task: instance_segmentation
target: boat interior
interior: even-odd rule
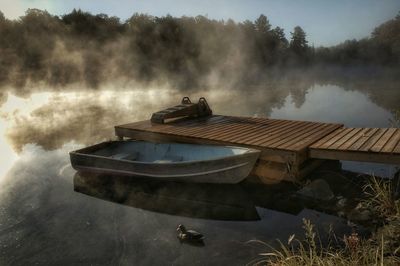
[[[143,141],[113,141],[76,151],[80,153],[88,154],[118,159],[144,162],[165,163],[188,161],[211,160],[230,156],[243,154],[249,151],[249,149],[237,147],[204,145],[189,144],[173,143],[154,143]]]

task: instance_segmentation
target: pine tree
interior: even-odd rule
[[[255,27],[258,32],[263,33],[267,33],[269,32],[271,28],[271,23],[270,25],[269,21],[265,15],[260,15],[258,19],[256,19],[255,23]]]
[[[291,32],[291,36],[290,47],[295,53],[300,55],[305,53],[308,47],[306,38],[306,34],[303,29],[299,26],[296,26],[293,32]]]

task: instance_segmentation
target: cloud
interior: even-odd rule
[[[43,0],[19,0],[15,1],[7,0],[0,0],[0,11],[9,19],[16,19],[25,14],[25,11],[30,8],[35,8],[43,10],[47,10],[50,13],[57,13],[58,9],[57,8],[57,4],[53,2],[55,1]]]
[[[0,0],[0,8],[1,12],[8,18],[11,19],[19,18],[18,17],[23,15],[25,11],[25,9],[23,6],[22,2],[16,1],[4,0]]]

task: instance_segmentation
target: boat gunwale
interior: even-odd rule
[[[82,153],[83,150],[92,148],[97,146],[101,146],[108,143],[129,142],[136,142],[136,140],[129,140],[127,141],[111,141],[103,142],[90,146],[84,148],[69,152],[70,155],[77,155],[86,157],[91,158],[96,158],[122,162],[132,163],[151,166],[154,165],[183,165],[196,163],[200,163],[204,162],[205,163],[213,161],[214,162],[222,161],[233,158],[238,158],[246,156],[250,154],[256,154],[256,153],[260,154],[262,152],[256,149],[237,146],[207,145],[196,144],[186,143],[177,143],[173,142],[159,143],[160,144],[179,144],[199,146],[219,147],[240,149],[242,150],[246,150],[244,153],[225,156],[221,157],[217,157],[213,159],[195,160],[188,161],[168,162],[164,163],[148,162],[132,160],[121,159],[113,158],[105,156]],[[142,141],[145,142],[150,142],[148,141]],[[149,143],[154,143],[153,141]]]
[[[227,167],[213,170],[210,170],[202,172],[196,172],[188,174],[189,173],[181,174],[153,174],[137,172],[132,171],[120,170],[106,168],[79,166],[77,168],[82,171],[88,170],[86,171],[105,172],[119,174],[132,175],[145,177],[162,178],[172,178],[193,177],[218,173],[222,172],[239,168],[245,166],[249,164],[249,162],[245,162],[243,163],[242,163]]]

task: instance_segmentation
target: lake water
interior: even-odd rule
[[[291,234],[301,235],[303,218],[309,219],[315,224],[321,235],[329,231],[332,225],[339,235],[350,231],[346,220],[308,208],[285,207],[270,203],[276,199],[271,191],[259,191],[255,193],[256,188],[239,185],[228,188],[215,186],[205,188],[201,186],[186,187],[158,184],[150,187],[146,184],[117,182],[95,183],[83,181],[69,165],[69,151],[104,140],[113,138],[113,125],[149,118],[152,112],[178,103],[185,94],[177,90],[148,88],[144,89],[119,90],[103,88],[99,90],[71,90],[64,92],[43,89],[39,91],[21,93],[14,89],[4,89],[0,97],[0,147],[1,151],[0,172],[0,265],[238,265],[243,265],[258,257],[259,253],[266,250],[266,246],[250,240],[260,240],[271,245],[277,246],[276,238],[285,242]],[[303,84],[290,81],[283,84],[270,84],[256,88],[248,88],[240,90],[210,90],[186,93],[194,100],[201,96],[206,97],[215,114],[267,117],[342,123],[352,127],[388,127],[393,119],[393,110],[400,107],[400,89],[397,83],[379,87],[374,83],[346,84]],[[178,242],[176,235],[176,226],[181,223],[206,235],[204,246],[196,246]],[[392,177],[396,169],[392,166],[343,162],[343,169]],[[203,193],[203,199],[211,199],[211,205],[204,207],[188,202],[188,197]],[[226,200],[231,204],[243,204],[239,210],[226,208]],[[160,187],[169,195],[158,195]],[[216,212],[210,212],[215,206]]]

